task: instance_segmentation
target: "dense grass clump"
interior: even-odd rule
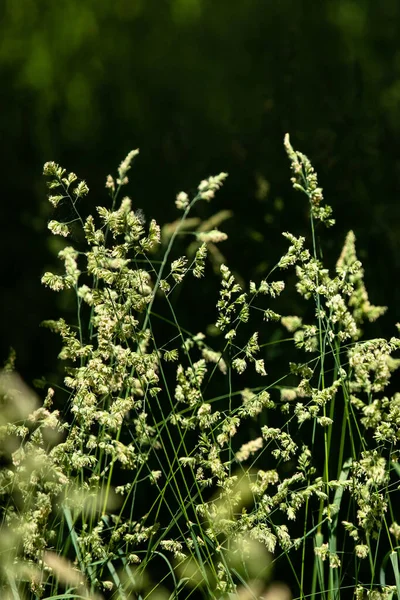
[[[396,499],[400,472],[396,445],[400,435],[400,393],[388,394],[387,386],[400,361],[392,355],[400,348],[400,339],[362,339],[364,323],[376,320],[386,309],[370,304],[352,230],[347,235],[332,275],[323,264],[315,230],[333,225],[332,209],[326,205],[313,168],[306,156],[293,150],[287,135],[284,143],[291,165],[293,187],[306,197],[310,208],[310,240],[285,232],[288,249],[265,279],[243,285],[222,260],[217,246],[227,235],[215,227],[225,219],[223,211],[201,225],[191,216],[198,202],[210,202],[226,178],[225,172],[201,182],[194,198],[181,191],[175,201],[182,218],[162,229],[120,194],[137,151],[132,151],[120,165],[117,178],[107,177],[110,205],[97,207],[97,216],[82,217],[80,203],[89,191],[86,183],[51,161],[44,166],[53,207],[67,202],[75,214],[72,222],[49,221],[50,232],[68,238],[73,231],[77,246],[65,245],[58,255],[65,268],[61,274],[46,272],[41,281],[53,291],[70,290],[75,296],[76,322],[68,325],[63,318],[43,323],[63,339],[59,358],[66,362],[63,388],[48,386],[42,401],[15,374],[11,355],[0,377],[1,410],[0,421],[1,466],[0,471],[0,587],[2,600],[92,598],[96,599],[231,598],[247,599],[324,598],[390,598],[400,591],[398,548],[400,529]],[[220,282],[216,298],[204,297],[216,307],[213,336],[198,333],[194,314],[191,332],[180,325],[175,304],[189,286],[201,286],[209,258],[218,266]],[[284,328],[298,356],[279,377],[267,371],[272,328]],[[297,293],[312,307],[310,320],[277,312],[289,269],[295,272]]]

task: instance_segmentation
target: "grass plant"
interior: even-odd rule
[[[363,339],[363,328],[386,310],[369,302],[352,230],[346,237],[333,274],[323,264],[318,232],[335,224],[308,157],[294,150],[287,135],[284,144],[290,162],[293,186],[309,204],[310,240],[283,232],[289,248],[264,280],[241,284],[217,248],[227,235],[217,228],[230,213],[222,211],[202,223],[195,214],[198,202],[211,202],[226,178],[225,172],[202,181],[193,198],[181,191],[174,202],[182,217],[163,229],[145,217],[122,192],[137,151],[131,152],[118,168],[118,177],[107,176],[109,206],[97,206],[97,216],[82,216],[88,185],[52,161],[44,165],[53,208],[67,203],[74,215],[70,222],[50,221],[49,228],[54,235],[77,240],[76,248],[66,243],[57,255],[64,265],[62,274],[46,272],[41,281],[53,291],[74,294],[76,321],[68,325],[63,318],[42,323],[61,336],[65,375],[62,386],[44,385],[42,400],[16,375],[12,353],[0,375],[0,516],[0,591],[4,600],[109,599],[262,599],[389,599],[400,595],[398,497],[399,473],[397,442],[400,436],[400,393],[387,393],[392,374],[399,366],[400,339]],[[216,307],[213,337],[197,331],[195,315],[191,330],[181,327],[175,303],[190,285],[201,288],[209,259],[219,268],[219,292],[210,302]],[[267,372],[271,332],[276,328],[286,331],[298,358],[288,364],[283,376]],[[309,323],[304,316],[279,314],[279,302],[291,270],[296,276],[296,288],[308,307]]]

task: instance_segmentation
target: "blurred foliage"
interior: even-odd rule
[[[399,291],[392,284],[399,270],[400,211],[398,199],[400,180],[400,51],[398,47],[400,4],[395,0],[347,0],[266,2],[262,0],[115,0],[108,2],[69,0],[50,2],[43,0],[1,0],[0,5],[0,68],[2,84],[0,122],[2,135],[3,201],[2,267],[3,271],[2,354],[5,358],[10,343],[17,349],[17,366],[28,379],[55,369],[55,342],[37,326],[42,319],[59,316],[51,294],[40,288],[40,275],[56,261],[45,224],[52,216],[41,176],[42,164],[53,159],[88,180],[92,206],[105,194],[104,175],[114,170],[130,149],[140,147],[142,152],[131,175],[130,195],[146,213],[162,222],[174,221],[174,195],[182,189],[190,192],[207,175],[227,170],[231,175],[215,206],[200,216],[207,219],[218,210],[233,210],[234,216],[224,227],[231,237],[222,247],[233,268],[245,279],[261,277],[274,265],[285,245],[280,233],[286,229],[296,234],[307,231],[306,208],[290,190],[288,165],[282,146],[283,133],[289,131],[294,144],[311,158],[339,224],[326,239],[326,252],[335,260],[349,228],[355,230],[372,302],[390,305],[387,324],[399,320]],[[200,322],[196,329],[213,320],[213,315],[202,315],[200,299],[193,298]],[[288,299],[288,311],[297,309],[298,298]]]

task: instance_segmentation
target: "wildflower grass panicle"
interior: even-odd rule
[[[219,210],[202,222],[195,214],[197,202],[212,202],[227,176],[225,172],[202,180],[194,197],[181,190],[175,199],[180,218],[162,228],[153,219],[147,220],[121,192],[138,151],[131,151],[119,166],[117,176],[105,179],[110,201],[83,220],[79,209],[89,191],[87,184],[52,161],[44,165],[53,208],[67,202],[75,216],[71,222],[49,221],[50,234],[69,239],[72,226],[81,225],[84,242],[76,249],[68,241],[58,254],[64,273],[45,272],[41,282],[53,291],[71,290],[75,296],[76,322],[69,324],[62,318],[42,323],[61,337],[60,359],[66,363],[62,386],[49,385],[42,401],[14,374],[15,355],[11,354],[0,377],[0,553],[0,592],[6,599],[105,598],[224,598],[327,598],[391,598],[400,592],[398,507],[395,500],[400,472],[397,445],[400,439],[400,394],[387,392],[393,374],[399,366],[400,339],[363,339],[364,330],[387,309],[371,304],[364,282],[364,271],[356,253],[355,232],[347,234],[333,273],[322,262],[317,229],[334,226],[333,211],[325,202],[310,160],[292,147],[288,134],[283,142],[291,165],[293,187],[308,199],[310,219],[310,239],[283,232],[287,249],[266,278],[258,282],[239,280],[217,247],[228,237],[219,228],[233,213]],[[216,273],[214,337],[206,337],[193,318],[192,331],[181,328],[175,298],[208,274],[209,265]],[[283,329],[290,335],[297,362],[289,362],[285,374],[275,376],[268,351],[274,331]],[[295,291],[313,308],[300,315],[278,313],[281,294],[289,293],[290,269],[296,277]],[[271,584],[274,573],[285,582]]]

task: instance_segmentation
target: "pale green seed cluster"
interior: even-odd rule
[[[264,561],[247,586],[261,595],[269,562],[301,553],[316,574],[322,592],[334,596],[350,561],[370,566],[371,585],[360,579],[353,585],[356,598],[390,598],[394,588],[376,580],[374,557],[385,543],[393,565],[400,533],[393,495],[399,475],[397,443],[400,439],[400,394],[386,391],[400,362],[394,355],[400,347],[399,338],[361,340],[363,327],[385,313],[385,307],[371,305],[363,280],[364,270],[356,255],[354,232],[348,233],[333,274],[322,264],[315,241],[315,224],[333,225],[332,209],[323,203],[323,195],[311,163],[304,154],[294,151],[287,136],[284,143],[291,163],[294,188],[306,194],[310,204],[312,245],[288,232],[283,234],[290,246],[267,277],[259,282],[240,283],[214,246],[227,238],[217,227],[229,215],[221,211],[203,223],[189,215],[199,200],[211,201],[227,177],[225,173],[201,181],[194,199],[181,191],[175,199],[183,218],[162,230],[153,219],[147,224],[129,197],[118,198],[138,150],[131,151],[118,168],[118,178],[106,177],[112,207],[97,206],[97,216],[81,217],[76,203],[88,194],[87,184],[55,163],[45,164],[44,173],[49,179],[51,205],[70,202],[77,217],[68,223],[49,221],[50,232],[67,238],[75,221],[81,225],[86,243],[83,250],[67,245],[57,254],[63,265],[63,274],[45,273],[41,281],[54,291],[74,290],[78,320],[71,326],[62,318],[42,323],[62,337],[61,360],[67,361],[64,380],[65,413],[52,409],[54,389],[50,386],[42,405],[12,372],[13,357],[0,378],[0,449],[7,459],[0,471],[0,497],[5,511],[0,532],[0,549],[7,557],[0,575],[13,590],[27,585],[36,598],[46,598],[62,582],[92,599],[111,591],[124,600],[152,592],[146,573],[154,556],[162,556],[184,585],[203,586],[208,599],[237,594],[245,582],[234,576],[236,560],[249,571],[258,554]],[[215,338],[182,330],[173,309],[175,288],[184,287],[190,273],[198,279],[205,275],[208,257],[219,270],[220,288],[216,297]],[[268,348],[273,331],[290,337],[298,358],[277,381],[270,372]],[[312,306],[311,317],[279,314],[275,308],[287,286],[284,276],[291,267],[297,277],[296,290]],[[158,306],[170,311],[171,336],[160,343],[157,333]],[[195,239],[181,252],[174,252],[178,237]],[[306,597],[304,569],[298,577],[300,597]],[[146,511],[140,510],[140,494],[148,496]],[[263,317],[262,326],[252,327],[254,314]],[[282,279],[271,279],[274,270],[280,270]],[[344,540],[346,551],[338,547],[337,539]]]

